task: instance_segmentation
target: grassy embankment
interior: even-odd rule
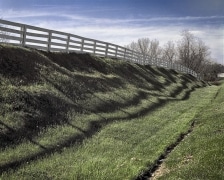
[[[0,139],[0,178],[6,179],[129,179],[137,177],[140,173],[145,171],[164,151],[166,147],[176,141],[180,134],[187,131],[195,117],[211,100],[215,95],[218,88],[216,86],[193,90],[206,85],[189,75],[179,74],[174,71],[161,68],[131,64],[121,61],[76,54],[57,54],[19,48],[0,46],[0,126],[1,130]]]
[[[224,168],[223,164],[224,160],[224,120],[224,81],[222,81],[222,85],[219,87],[214,99],[211,100],[209,104],[202,109],[200,113],[196,115],[195,119],[196,121],[194,129],[192,133],[173,151],[161,167],[157,173],[158,176],[162,175],[161,179],[167,180],[168,179],[190,179],[194,180],[203,179],[209,180],[220,179],[224,179]],[[218,87],[210,87],[212,91]]]

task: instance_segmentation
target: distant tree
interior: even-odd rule
[[[198,73],[203,73],[205,69],[205,65],[210,61],[210,53],[209,49],[205,44],[203,41],[196,37],[191,33],[187,30],[184,30],[181,35],[182,35],[182,39],[178,42],[177,48],[178,54],[178,59],[181,64],[197,72]]]
[[[150,49],[149,54],[150,58],[160,58],[162,53],[162,49],[159,45],[159,41],[156,39],[155,39],[151,41],[150,45]]]
[[[207,63],[205,66],[205,70],[203,74],[203,79],[207,81],[213,81],[217,80],[218,76],[218,74],[223,73],[224,73],[224,65],[222,65],[217,63],[209,62],[211,63]]]
[[[224,73],[224,65],[215,63],[215,69],[216,69],[218,73]]]
[[[159,58],[161,56],[162,50],[160,46],[159,45],[159,41],[155,39],[153,40],[148,39],[150,38],[139,38],[137,42],[133,42],[128,45],[124,46],[127,48],[131,50],[133,50],[141,53],[142,54],[149,56],[150,59],[157,58]]]
[[[146,55],[151,59],[160,58],[168,62],[174,63],[178,63],[194,71],[199,74],[203,77],[208,80],[215,79],[220,72],[224,72],[224,66],[216,64],[217,63],[212,63],[210,53],[210,49],[202,40],[195,36],[188,30],[184,30],[181,34],[182,38],[176,43],[172,41],[168,41],[162,48],[159,45],[159,41],[155,39],[156,40],[151,40],[148,38],[141,38],[134,42],[133,42],[126,46],[126,48],[139,52]]]
[[[179,58],[180,63],[184,64],[185,66],[190,67],[192,63],[191,56],[191,50],[195,43],[195,39],[193,35],[188,31],[184,30],[186,31],[183,31],[181,35],[182,35],[182,39],[178,42],[178,47],[177,47]]]
[[[174,63],[177,59],[177,51],[175,45],[176,44],[172,41],[168,41],[164,46],[162,50],[162,59],[168,61],[166,62]]]

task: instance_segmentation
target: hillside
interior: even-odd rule
[[[48,158],[56,154],[62,154],[69,149],[73,151],[79,151],[79,148],[88,141],[87,140],[102,132],[109,125],[124,122],[134,121],[139,118],[144,117],[170,102],[176,102],[189,99],[191,92],[200,87],[205,87],[206,83],[199,81],[190,75],[177,73],[176,71],[153,67],[134,64],[115,59],[95,57],[87,54],[65,53],[53,53],[9,46],[0,46],[0,154],[0,172],[4,178],[10,170],[19,170],[29,166],[30,163]],[[25,177],[34,179],[39,177],[53,179],[65,178],[67,176],[57,177],[47,174],[47,165],[44,173],[35,173],[30,170],[25,170],[16,175],[11,174],[15,179],[19,177]],[[191,120],[184,122],[183,128],[174,132],[170,139],[161,146],[160,150],[156,150],[156,156],[183,131],[188,127]],[[138,175],[146,163],[144,162],[136,168],[133,174]],[[140,128],[138,132],[134,131],[134,133],[142,133]],[[161,121],[161,126],[167,123]],[[55,159],[54,161],[62,161],[62,159]],[[84,178],[87,172],[82,172]],[[141,139],[146,135],[143,133]],[[109,142],[111,137],[107,137]],[[113,133],[117,134],[115,129]]]

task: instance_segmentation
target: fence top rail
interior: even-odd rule
[[[21,27],[25,25],[25,24],[18,23],[5,20],[1,19],[0,20],[1,25],[2,24],[14,26]]]
[[[22,33],[21,30],[12,29],[7,27],[1,27],[0,25],[0,31],[9,32],[10,33],[21,34]]]
[[[26,27],[28,29],[39,31],[47,33],[48,33],[52,30],[50,30],[43,28],[38,27],[29,25],[24,25],[23,23],[22,27]]]
[[[60,31],[52,30],[44,28],[36,27],[37,26],[28,25],[20,23],[17,23],[1,19],[0,18],[0,23],[2,24],[16,26],[20,27],[24,27],[24,26],[29,29],[34,30],[46,32],[49,32],[61,35],[65,35],[66,36],[71,35],[69,36],[74,37],[76,38],[85,40],[90,41],[96,42],[104,44],[108,44],[116,46],[118,45],[114,44],[98,40],[93,39],[80,36],[69,33],[62,32]]]

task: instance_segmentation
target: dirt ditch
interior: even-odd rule
[[[135,180],[152,180],[156,179],[156,178],[160,172],[160,168],[164,168],[163,167],[162,165],[164,161],[168,156],[175,148],[176,147],[184,140],[186,136],[190,134],[193,130],[195,123],[195,121],[193,121],[189,129],[186,133],[181,133],[177,139],[176,142],[173,143],[166,148],[163,154],[161,154],[147,170],[139,175]]]

